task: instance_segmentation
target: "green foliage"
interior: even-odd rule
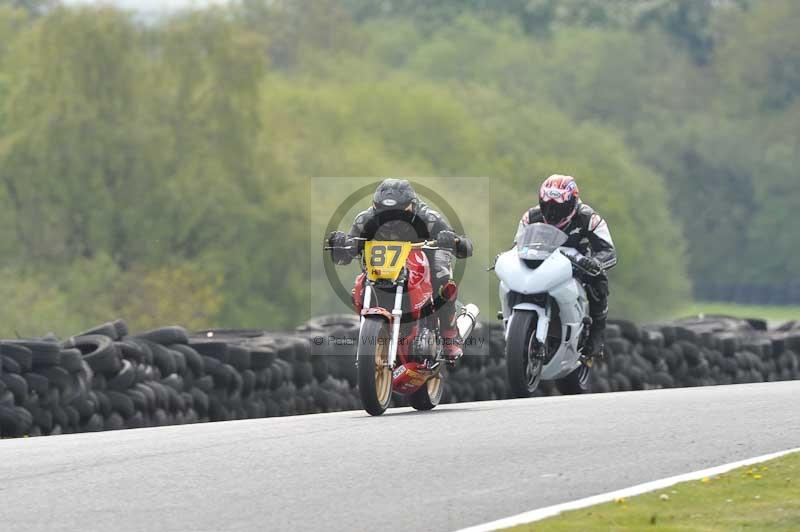
[[[214,325],[223,303],[223,298],[221,294],[222,279],[220,275],[209,274],[201,265],[190,263],[182,264],[166,264],[157,270],[141,271],[133,270],[125,275],[127,283],[117,288],[125,291],[115,293],[120,303],[114,310],[120,315],[134,317],[138,327],[142,329],[152,329],[173,321],[176,316],[180,317],[182,325],[190,329],[207,328]]]
[[[136,155],[146,152],[147,132],[139,107],[142,100],[138,92],[143,76],[142,53],[136,45],[139,32],[124,14],[108,9],[89,11],[59,9],[36,23],[13,43],[9,53],[9,94],[6,105],[8,134],[0,141],[0,177],[8,195],[8,206],[15,214],[19,252],[24,258],[35,261],[71,260],[78,257],[91,257],[99,250],[109,250],[112,255],[123,254],[129,236],[125,227],[137,226],[146,213],[127,199],[146,196],[152,184],[147,167],[149,161]]]
[[[719,53],[719,74],[745,89],[746,96],[767,109],[783,110],[790,106],[800,94],[800,40],[797,29],[800,24],[800,5],[792,0],[762,0],[747,13],[737,13],[721,23],[720,33],[725,37]]]
[[[800,261],[796,232],[791,230],[793,213],[800,207],[800,198],[797,193],[797,154],[800,149],[800,110],[797,72],[800,67],[800,34],[794,31],[800,18],[800,5],[792,1],[756,2],[749,11],[720,11],[715,21],[717,40],[712,64],[707,68],[664,67],[674,77],[682,76],[686,81],[682,88],[678,86],[671,102],[656,113],[657,121],[640,117],[632,127],[632,141],[643,160],[669,178],[674,213],[683,221],[688,242],[692,277],[698,282],[708,279],[732,281],[793,282],[796,274],[792,265]],[[687,105],[693,106],[692,113],[682,112]],[[697,109],[692,102],[704,104]]]
[[[47,276],[28,272],[20,273],[5,267],[2,271],[5,282],[0,285],[0,290],[4,303],[0,309],[1,328],[0,333],[4,338],[39,336],[51,331],[55,332],[69,331],[73,333],[84,327],[80,320],[71,319],[76,316],[68,299],[63,293],[54,288]]]
[[[244,26],[267,37],[269,42],[264,45],[274,66],[281,69],[290,70],[301,66],[303,55],[310,49],[324,49],[328,55],[341,51],[358,51],[359,41],[351,16],[344,8],[340,0],[278,0],[267,2],[260,0],[243,0],[235,16]]]
[[[800,240],[793,227],[800,139],[798,4],[789,0],[761,1],[744,10],[736,2],[559,0],[303,1],[248,0],[232,5],[186,11],[144,27],[131,14],[108,7],[57,7],[18,9],[0,3],[0,250],[5,258],[5,334],[40,334],[50,326],[65,335],[118,314],[140,329],[166,321],[192,326],[293,326],[311,312],[339,308],[324,281],[313,271],[324,222],[337,205],[334,191],[308,189],[313,176],[438,176],[424,181],[446,196],[480,244],[461,292],[490,311],[496,306],[490,275],[480,271],[509,243],[521,212],[536,201],[537,184],[551,172],[576,175],[585,200],[608,218],[622,259],[613,274],[612,313],[640,318],[669,313],[688,298],[687,269],[693,279],[793,278],[789,264],[800,263]],[[448,176],[487,176],[491,190],[478,190],[442,179]]]
[[[28,11],[27,12],[32,15],[39,15],[44,13],[49,8],[56,6],[59,0],[0,0],[0,9],[7,7]]]
[[[75,334],[93,324],[101,323],[114,316],[125,316],[138,331],[176,322],[190,328],[198,329],[216,325],[223,301],[221,276],[210,272],[201,264],[168,262],[157,268],[136,267],[130,270],[122,270],[109,256],[101,254],[91,259],[79,259],[67,265],[7,268],[2,271],[5,281],[0,291],[5,303],[0,314],[1,321],[0,334],[4,338],[20,336],[39,336],[51,331],[63,337]]]
[[[14,41],[9,58],[5,133],[0,140],[0,174],[7,225],[2,230],[13,234],[13,252],[21,263],[43,267],[108,256],[123,275],[130,270],[147,279],[175,260],[197,261],[212,278],[221,277],[228,300],[212,306],[204,325],[216,320],[227,322],[226,308],[234,320],[248,313],[250,322],[291,323],[297,314],[287,314],[270,294],[286,289],[289,254],[273,253],[285,244],[265,242],[263,235],[277,233],[279,225],[298,223],[298,215],[279,216],[300,204],[301,199],[272,194],[286,180],[264,174],[269,156],[260,145],[263,128],[257,112],[265,63],[262,37],[234,26],[224,11],[214,10],[188,14],[155,30],[141,29],[126,14],[109,8],[55,9]],[[129,319],[149,323],[150,315],[141,304]],[[196,322],[188,308],[174,317],[175,321]],[[265,289],[258,298],[251,295],[256,287]],[[127,309],[117,303],[114,312]],[[271,208],[267,200],[280,202]]]
[[[423,2],[415,0],[387,0],[380,2],[368,0],[343,0],[358,21],[384,17],[410,17],[426,34],[450,25],[466,12],[485,21],[494,21],[500,18],[513,18],[527,34],[550,36],[558,35],[565,28],[580,27],[608,29],[658,29],[687,51],[696,62],[703,64],[709,59],[715,44],[712,26],[715,4],[713,0],[507,0],[500,2],[489,0],[430,0]],[[747,5],[749,0],[734,0],[731,6],[723,5],[717,9]]]

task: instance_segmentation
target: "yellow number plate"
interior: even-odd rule
[[[392,281],[396,280],[405,264],[407,258],[412,248],[410,242],[380,241],[369,241],[365,243],[365,259],[368,279],[372,281],[381,280],[387,280]]]

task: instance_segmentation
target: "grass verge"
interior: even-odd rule
[[[542,531],[638,531],[681,532],[694,531],[713,532],[746,531],[800,531],[800,453],[794,453],[774,460],[733,470],[721,475],[683,483],[642,495],[569,512],[552,518],[508,529],[513,532]]]
[[[774,324],[792,320],[800,320],[800,306],[772,306],[744,305],[729,303],[701,302],[694,302],[681,308],[677,311],[673,313],[672,318],[679,318],[701,314],[720,314],[743,318],[756,318],[765,319]]]

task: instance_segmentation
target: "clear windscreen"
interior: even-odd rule
[[[523,227],[518,232],[516,236],[516,242],[518,254],[520,258],[530,260],[544,260],[567,241],[568,237],[565,233],[553,226],[542,223],[535,223]]]

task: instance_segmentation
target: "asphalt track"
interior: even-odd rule
[[[1,441],[0,446],[0,530],[139,531],[316,530],[453,530],[542,507],[800,445],[800,381],[447,405],[425,414],[396,409],[377,419],[355,412]]]

